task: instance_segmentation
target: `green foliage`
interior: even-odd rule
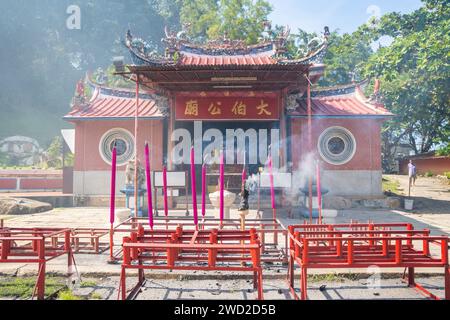
[[[424,153],[432,149],[435,144],[448,142],[450,129],[450,92],[448,88],[450,84],[449,74],[450,40],[450,8],[441,1],[425,1],[425,6],[409,14],[390,13],[382,17],[379,26],[375,31],[375,39],[385,35],[393,37],[393,43],[388,47],[382,48],[372,55],[365,66],[364,75],[371,77],[376,77],[382,80],[382,93],[386,107],[398,116],[385,124],[384,131],[388,133],[383,136],[390,139],[389,147],[396,143],[403,142],[409,143],[416,153]]]
[[[444,176],[445,176],[448,178],[446,179],[450,179],[450,172],[444,172]]]
[[[188,35],[197,40],[214,39],[224,38],[225,34],[228,38],[233,39],[245,40],[249,44],[256,44],[264,31],[264,23],[272,11],[272,7],[267,1],[263,0],[251,1],[253,0],[200,0],[198,1],[183,1],[181,5],[180,16],[180,20],[183,25],[188,25]]]
[[[439,148],[440,149],[436,150],[436,155],[441,156],[450,156],[450,144],[447,144],[447,146]]]
[[[94,287],[98,284],[94,281],[83,281],[80,283],[80,287],[82,288],[93,287]]]
[[[10,277],[2,276],[2,281],[0,281],[0,297],[17,298],[25,299],[27,298],[31,298],[35,285],[36,281],[35,277]],[[45,295],[48,296],[65,287],[65,284],[63,280],[58,278],[47,277],[46,282]]]
[[[67,289],[62,291],[58,294],[58,299],[61,300],[83,300],[83,298],[75,295],[74,294],[71,290]]]
[[[382,180],[382,188],[383,192],[388,192],[397,193],[399,192],[398,188],[400,187],[400,184],[398,180],[394,179],[392,180],[385,177],[383,177]]]
[[[97,300],[102,300],[103,298],[104,297],[100,294],[96,292],[95,292],[90,295],[90,299]]]
[[[10,157],[9,157],[8,153],[0,151],[0,166],[6,166],[4,167],[11,165]]]
[[[123,77],[118,75],[115,75],[115,67],[111,64],[104,72],[107,78],[107,80],[105,84],[105,86],[109,87],[118,88],[123,88],[134,89],[135,87],[135,83],[136,82],[127,80]],[[98,70],[97,70],[92,74],[92,78],[94,83],[99,74]],[[91,87],[87,86],[86,85],[86,89]]]
[[[373,53],[370,45],[372,41],[366,28],[360,27],[357,31],[351,34],[340,34],[336,31],[332,32],[328,39],[329,45],[324,58],[324,63],[327,67],[324,76],[319,83],[320,86],[331,86],[351,83],[355,74],[361,69],[364,62],[366,62]],[[295,58],[304,56],[309,52],[308,44],[320,35],[313,33],[308,33],[300,29],[296,33],[291,35],[291,40],[288,46],[289,54]]]
[[[0,51],[0,68],[2,72],[0,79],[0,138],[18,134],[36,138],[42,144],[49,143],[52,137],[59,133],[61,127],[71,127],[62,118],[68,111],[77,81],[84,77],[86,70],[94,70],[100,66],[110,66],[112,57],[120,55],[128,56],[126,49],[121,43],[128,28],[132,29],[134,33],[148,37],[149,42],[160,44],[167,19],[158,12],[152,1],[132,0],[123,1],[119,0],[42,0],[38,1],[18,0],[3,0],[0,12],[0,41],[3,45]],[[69,16],[66,12],[68,5],[78,5],[81,10],[81,30],[69,30],[66,26],[66,20]]]
[[[61,137],[60,136],[56,136],[53,140],[49,147],[46,151],[47,157],[47,166],[52,168],[61,169],[62,167],[62,144],[63,142]]]
[[[450,80],[449,76],[450,40],[450,9],[444,0],[425,0],[423,7],[409,14],[392,13],[385,15],[378,21],[374,20],[361,26],[351,34],[340,34],[335,30],[329,37],[329,46],[323,62],[327,66],[324,77],[319,81],[319,86],[329,86],[350,83],[354,75],[359,78],[381,79],[381,94],[385,105],[396,117],[386,122],[382,129],[384,163],[392,163],[395,149],[399,143],[409,143],[416,153],[428,152],[437,144],[448,143],[450,139]],[[308,48],[308,43],[318,35],[298,30],[297,34],[293,34],[288,46],[290,55],[294,57],[304,55]],[[384,36],[392,37],[393,43],[389,46],[379,48],[375,53],[370,45]],[[448,154],[448,150],[445,149],[439,152]]]
[[[427,177],[432,177],[434,174],[430,171],[426,171],[428,172],[425,172],[424,176]]]

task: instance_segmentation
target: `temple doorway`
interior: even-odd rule
[[[219,130],[223,137],[223,147],[225,150],[227,143],[227,135],[232,131],[237,134],[246,133],[239,138],[245,140],[245,150],[242,150],[242,144],[238,144],[238,138],[234,136],[234,145],[233,149],[234,153],[234,163],[226,163],[225,168],[225,184],[228,190],[235,192],[239,192],[241,185],[241,176],[243,165],[241,159],[245,153],[247,173],[249,175],[258,173],[261,167],[264,167],[266,158],[271,142],[279,139],[279,131],[280,125],[279,121],[199,121],[195,124],[199,127],[199,122],[201,122],[202,138],[207,130],[214,129]],[[219,168],[218,164],[212,164],[207,167],[208,172],[207,176],[208,192],[214,191],[214,187],[217,183]],[[194,137],[194,121],[176,121],[175,125],[175,129],[185,129],[189,131],[192,137]],[[196,177],[197,188],[201,188],[201,164],[196,164]],[[190,172],[190,164],[179,164],[174,166],[174,170],[185,171]],[[203,140],[202,145],[202,150],[206,150],[211,141]],[[256,132],[257,142],[249,140],[249,135],[255,136]],[[229,144],[233,142],[228,141]]]

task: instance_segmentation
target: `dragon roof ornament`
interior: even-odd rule
[[[191,42],[184,30],[178,33],[172,32],[166,26],[165,31],[165,38],[161,40],[166,46],[165,55],[159,55],[153,47],[142,39],[133,37],[129,30],[126,35],[125,45],[129,48],[134,65],[165,66],[172,66],[180,64],[180,58],[184,55],[232,56],[243,55],[253,55],[264,54],[273,58],[276,64],[282,65],[297,64],[321,64],[326,51],[327,43],[327,38],[326,31],[323,39],[316,38],[311,41],[308,47],[309,49],[302,58],[296,59],[288,59],[286,56],[288,39],[290,35],[290,27],[281,28],[277,31],[266,31],[267,35],[261,39],[260,43],[252,45],[248,45],[242,40],[235,40],[229,39],[226,35],[220,39],[210,40],[202,44]]]

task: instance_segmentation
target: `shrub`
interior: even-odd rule
[[[425,172],[424,176],[425,174],[425,177],[432,177],[433,175],[434,174],[430,171],[426,171],[428,172]]]
[[[448,180],[449,178],[450,180],[450,171],[448,172],[444,172],[444,176],[446,176]]]

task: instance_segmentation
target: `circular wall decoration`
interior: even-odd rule
[[[101,156],[103,160],[109,164],[111,164],[112,158],[112,150],[115,142],[116,143],[117,153],[117,165],[125,165],[129,160],[133,159],[135,151],[134,148],[134,138],[129,131],[120,128],[116,128],[110,130],[103,135],[100,141],[99,147],[99,151]]]
[[[318,143],[318,149],[320,154],[323,159],[327,162],[334,165],[341,165],[346,163],[350,161],[353,157],[356,151],[356,141],[352,133],[348,130],[342,127],[338,127],[330,127],[323,131],[319,138]]]

